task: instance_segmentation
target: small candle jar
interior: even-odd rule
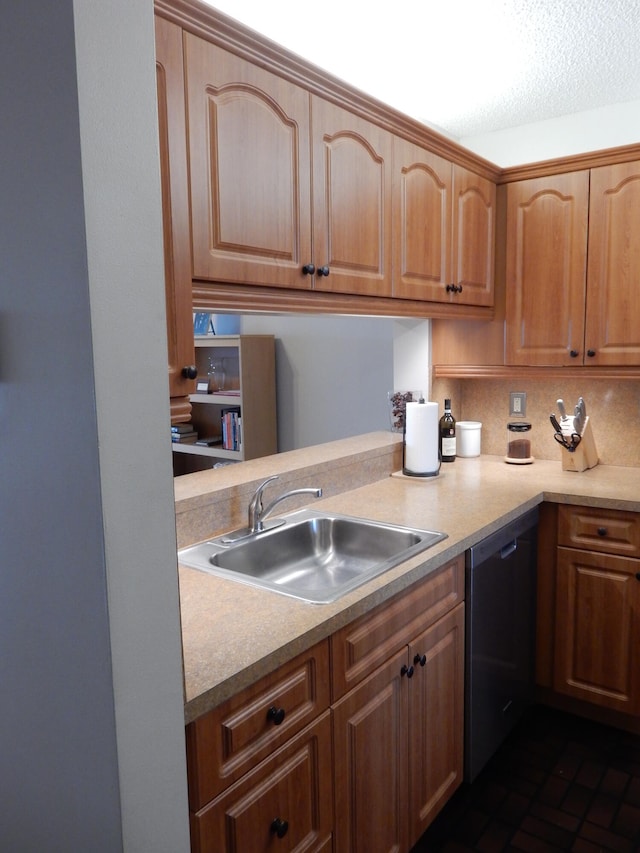
[[[531,422],[520,421],[518,422],[511,422],[507,424],[507,454],[504,460],[508,463],[525,464],[533,462],[533,458],[531,455],[531,442],[530,438]]]

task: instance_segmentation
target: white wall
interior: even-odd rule
[[[3,693],[0,721],[0,849],[28,853],[144,851],[175,853],[189,850],[184,757],[183,698],[168,411],[160,200],[156,144],[152,0],[58,0],[24,0],[4,6],[0,30],[2,143],[0,181],[2,284],[0,291],[0,428],[3,439],[0,497],[0,677]]]
[[[501,167],[506,167],[608,148],[632,144],[640,142],[640,100],[586,111],[540,122],[506,129],[483,135],[462,138],[459,143]]]

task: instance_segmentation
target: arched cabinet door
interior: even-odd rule
[[[391,183],[392,137],[390,133],[327,101],[312,95],[313,205],[313,256],[317,268],[326,268],[325,275],[317,275],[314,286],[317,290],[375,296],[391,296]]]
[[[189,394],[194,390],[193,367],[195,363],[191,295],[191,274],[185,116],[182,35],[180,27],[156,16],[156,69],[158,104],[160,168],[163,212],[163,233],[169,381],[172,423],[189,421],[191,413]]]
[[[582,363],[586,274],[589,171],[579,171],[549,177],[535,178],[512,183],[507,186],[506,291],[506,363],[513,365],[574,365]]]
[[[591,169],[585,349],[584,363],[596,365],[640,365],[640,302],[638,298],[640,277],[640,242],[637,236],[640,232],[640,161]]]
[[[191,221],[194,279],[310,288],[312,277],[302,273],[302,267],[312,262],[311,247],[309,121],[309,95],[305,90],[189,33],[185,37],[191,204]]]

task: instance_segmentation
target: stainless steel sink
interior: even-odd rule
[[[403,561],[429,548],[446,537],[444,533],[392,525],[348,516],[302,510],[279,519],[280,525],[270,530],[232,540],[225,536],[182,549],[178,553],[179,562],[190,567],[313,603],[329,603]]]

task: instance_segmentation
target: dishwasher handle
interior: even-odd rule
[[[514,539],[513,541],[507,544],[501,548],[500,553],[500,558],[503,560],[508,558],[512,554],[516,551],[518,546],[517,539]]]

